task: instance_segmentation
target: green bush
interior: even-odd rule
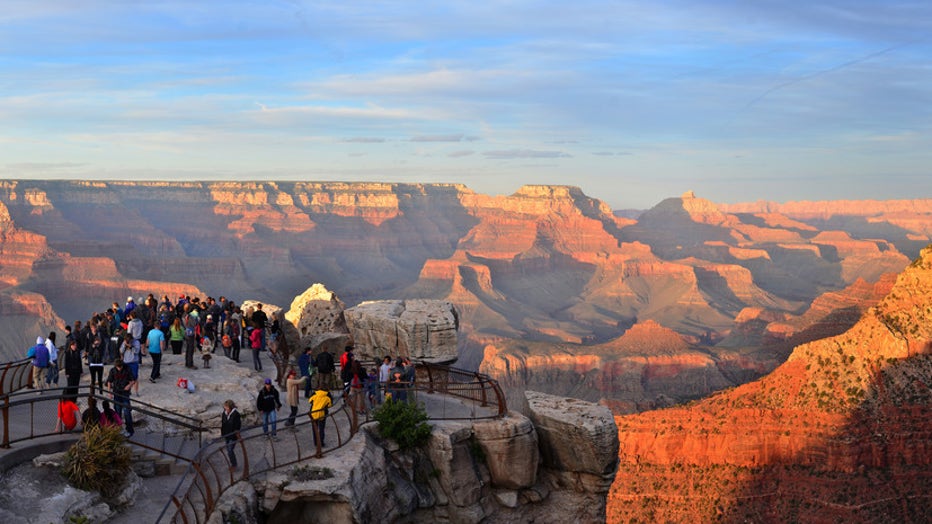
[[[378,424],[378,430],[382,436],[396,441],[401,449],[408,449],[425,445],[431,433],[431,426],[426,423],[428,417],[424,408],[419,405],[389,400],[375,411],[374,417]]]
[[[63,476],[77,488],[89,491],[97,491],[106,497],[114,495],[122,486],[130,469],[131,455],[119,426],[103,427],[94,425],[86,428],[82,436],[66,453],[62,469]]]

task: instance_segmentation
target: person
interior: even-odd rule
[[[271,425],[271,438],[277,438],[277,411],[281,406],[279,391],[272,385],[271,379],[265,378],[263,387],[260,390],[257,396],[257,409],[260,413],[262,417],[263,434],[269,435],[269,425]]]
[[[143,321],[139,317],[139,311],[134,310],[128,313],[129,321],[127,325],[127,332],[131,335],[133,340],[140,343],[143,337],[143,333],[145,328]]]
[[[416,395],[415,385],[416,369],[409,357],[405,357],[403,361],[403,380],[406,388],[410,394],[406,394],[406,398],[410,398],[413,402],[415,393]]]
[[[184,307],[185,349],[185,367],[189,369],[198,369],[194,362],[194,354],[197,344],[196,335],[197,321],[197,317],[194,312],[190,312],[190,304],[185,304]]]
[[[82,357],[78,347],[78,342],[75,340],[71,340],[63,356],[67,385],[67,391],[72,394],[77,394],[78,387],[80,383],[80,379],[83,372]]]
[[[147,350],[152,360],[152,370],[150,374],[149,380],[153,383],[161,377],[160,369],[162,353],[166,346],[166,342],[164,334],[160,329],[151,329],[147,335],[146,340],[146,344]]]
[[[286,400],[290,408],[290,414],[284,426],[293,426],[297,415],[299,402],[299,390],[303,389],[308,380],[308,376],[297,377],[297,373],[293,369],[288,372],[286,382]]]
[[[254,328],[250,334],[250,346],[252,350],[254,369],[257,371],[262,371],[262,365],[260,357],[260,353],[262,346],[262,337],[260,333],[265,330]]]
[[[258,303],[255,310],[252,315],[251,319],[254,329],[259,331],[260,342],[259,349],[265,349],[265,330],[268,322],[268,318],[266,314],[263,310],[263,303]]]
[[[66,431],[71,431],[76,428],[81,413],[73,395],[66,393],[60,398],[58,405],[56,426],[54,432],[58,433]]]
[[[47,372],[45,380],[48,387],[52,387],[53,382],[56,388],[59,382],[59,352],[56,343],[56,333],[51,331],[45,341],[45,345],[48,350],[49,358],[49,363],[47,368]],[[70,337],[66,340],[72,340]]]
[[[378,403],[381,404],[383,400],[384,393],[392,376],[392,361],[391,356],[387,355],[383,357],[383,361],[379,368],[379,377],[378,377],[380,385],[378,396]]]
[[[120,413],[125,424],[126,429],[124,435],[128,438],[132,437],[134,433],[130,398],[132,389],[136,381],[130,369],[124,363],[122,359],[118,359],[110,370],[106,384],[112,393],[114,405],[118,413]]]
[[[370,368],[365,380],[365,389],[367,394],[368,404],[368,409],[373,409],[381,403],[380,390],[380,383],[377,368]]]
[[[407,400],[406,384],[404,383],[402,371],[394,370],[392,379],[389,385],[389,392],[393,401],[406,402]]]
[[[316,364],[318,372],[316,376],[317,380],[316,388],[321,389],[328,390],[332,389],[334,376],[335,366],[333,355],[328,351],[326,347],[322,347],[316,359]]]
[[[350,366],[350,380],[349,384],[350,390],[350,396],[352,408],[359,414],[365,413],[364,387],[366,379],[366,374],[364,368],[357,359],[353,359]]]
[[[228,399],[223,402],[223,412],[221,420],[221,434],[225,440],[227,452],[229,457],[231,470],[237,468],[237,459],[235,453],[235,444],[240,439],[241,419],[240,415],[233,400]]]
[[[138,375],[140,348],[139,342],[135,340],[129,332],[124,334],[124,341],[120,348],[121,360],[131,373],[133,378],[136,394],[138,394]]]
[[[220,338],[220,344],[223,350],[224,356],[230,359],[233,359],[232,354],[233,340],[229,333],[229,321],[224,323],[222,330],[224,332]]]
[[[171,346],[173,355],[179,355],[181,354],[185,336],[185,330],[181,323],[181,319],[179,317],[175,317],[169,329],[169,342]]]
[[[44,389],[49,386],[45,380],[46,369],[50,366],[50,355],[43,336],[37,336],[36,344],[31,350],[33,355],[32,360],[33,384],[36,389]]]
[[[201,340],[201,353],[203,365],[204,370],[210,368],[210,361],[212,357],[213,348],[213,344],[208,336],[204,336]]]
[[[101,394],[103,391],[103,380],[104,358],[104,353],[101,338],[95,338],[92,342],[87,354],[88,366],[90,374],[91,393],[93,394],[95,383]]]
[[[95,397],[91,396],[88,399],[88,406],[82,414],[81,419],[82,425],[86,431],[90,427],[95,426],[100,424],[101,412],[97,407],[97,402]]]
[[[103,408],[100,418],[100,425],[103,427],[109,427],[111,426],[118,427],[122,425],[123,421],[119,414],[111,408],[110,400],[105,399],[102,404]]]
[[[329,409],[332,405],[332,400],[328,391],[318,387],[315,392],[308,401],[310,405],[310,410],[309,415],[314,425],[315,438],[319,438],[320,447],[325,447],[325,433],[326,419]]]
[[[304,398],[309,398],[312,385],[311,372],[313,363],[312,350],[311,346],[307,346],[302,354],[298,358],[297,362],[301,377],[305,377],[309,380],[305,380],[304,394]]]
[[[343,387],[343,393],[344,397],[348,397],[353,376],[353,368],[354,356],[349,347],[348,347],[340,359],[341,369],[340,376]]]

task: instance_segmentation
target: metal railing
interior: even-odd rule
[[[27,359],[0,364],[0,396],[10,394],[25,388],[31,385],[32,371],[31,359]]]
[[[99,399],[111,399],[109,392],[92,389],[89,385],[82,385],[75,388],[52,388],[22,391],[0,397],[0,447],[9,448],[14,443],[56,434],[57,404],[67,390],[74,395],[76,400],[93,396]],[[197,435],[199,448],[203,445],[202,434],[210,429],[201,420],[176,413],[132,397],[131,406],[134,414],[141,414],[147,416],[147,425],[152,426],[155,421],[161,425],[159,433],[163,436],[178,434]],[[135,445],[186,460],[191,458],[180,457],[138,439],[129,438],[129,442]]]
[[[325,435],[337,435],[337,442],[331,446],[321,446],[316,424],[303,414],[304,421],[278,433],[285,439],[271,440],[261,431],[261,424],[244,429],[234,447],[241,468],[232,468],[225,441],[222,437],[210,442],[200,450],[157,520],[186,524],[207,522],[223,493],[238,482],[262,473],[322,456],[346,445],[362,425],[372,421],[372,411],[367,409],[361,413],[355,408],[353,395],[366,394],[364,390],[355,392],[331,411],[325,419]],[[433,394],[449,395],[465,401],[470,405],[464,410],[452,410],[450,414],[428,409],[428,415],[431,420],[450,420],[500,418],[507,412],[505,398],[497,382],[486,375],[437,364],[417,363],[414,384],[405,384],[403,389],[409,401],[427,400]],[[382,392],[399,392],[390,385]]]
[[[366,391],[352,390],[346,402],[337,402],[325,419],[324,428],[330,445],[323,445],[319,437],[317,424],[304,413],[296,424],[279,432],[279,440],[270,440],[261,430],[261,424],[245,428],[234,446],[242,463],[239,469],[231,468],[225,440],[220,438],[203,443],[203,433],[218,430],[212,419],[206,421],[173,412],[135,398],[131,399],[133,412],[145,415],[149,424],[154,420],[163,425],[159,432],[164,438],[161,446],[130,438],[131,444],[190,462],[189,468],[157,520],[168,517],[171,522],[205,522],[213,511],[221,495],[235,483],[255,475],[322,456],[346,445],[363,425],[373,420],[365,399],[356,400]],[[411,383],[382,386],[380,397],[386,392],[425,405],[431,420],[483,419],[503,417],[507,411],[505,397],[497,382],[486,375],[443,365],[418,362],[415,366],[415,380]],[[56,434],[57,404],[66,388],[26,389],[31,375],[31,361],[26,359],[0,365],[0,382],[6,393],[0,394],[0,425],[2,432],[0,447],[9,448],[13,443]],[[187,434],[197,436],[199,449],[193,457],[180,456],[165,449],[164,435]],[[94,392],[88,384],[77,387],[77,398],[110,398],[109,392]],[[461,403],[447,403],[440,396],[456,397]]]

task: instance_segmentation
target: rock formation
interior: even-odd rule
[[[353,338],[356,352],[360,357],[380,359],[383,355],[404,356],[419,360],[437,363],[452,362],[457,358],[457,331],[459,327],[457,312],[452,303],[443,301],[414,299],[410,300],[392,300],[364,302],[344,312],[347,327]]]
[[[349,333],[344,316],[345,305],[334,293],[330,291],[321,283],[315,283],[292,301],[289,311],[285,313],[284,318],[287,322],[287,335],[293,347],[302,348],[310,346],[316,350],[320,345],[320,337],[324,335]]]
[[[743,210],[713,203],[691,192],[662,202],[634,219],[618,217],[602,202],[571,186],[526,186],[505,197],[478,194],[461,185],[312,182],[0,181],[0,296],[43,295],[59,317],[70,322],[127,295],[225,295],[236,300],[249,296],[273,304],[287,304],[311,282],[322,282],[350,307],[365,299],[441,300],[455,304],[460,331],[456,354],[462,367],[478,368],[488,345],[503,351],[527,343],[551,346],[540,354],[577,353],[586,362],[590,347],[618,340],[631,326],[653,322],[673,331],[689,344],[689,352],[706,353],[728,379],[722,383],[703,371],[695,379],[710,384],[737,384],[773,368],[789,351],[784,339],[807,329],[801,322],[822,320],[799,316],[817,297],[840,291],[861,279],[869,285],[905,266],[921,241],[928,242],[927,212],[920,201],[830,207],[824,213],[787,215],[772,207]],[[289,334],[292,345],[346,344],[348,336],[323,333],[299,341]],[[11,357],[24,351],[19,342],[0,341],[0,351]],[[62,325],[50,317],[30,323],[45,333]],[[663,375],[678,376],[682,365],[674,358],[654,366],[671,366]],[[751,326],[735,322],[740,314],[760,310]],[[664,405],[664,391],[640,406]],[[625,396],[605,394],[607,401]]]
[[[932,508],[925,494],[932,465],[932,450],[927,446],[932,433],[932,396],[928,387],[932,377],[932,256],[931,245],[898,277],[890,292],[846,333],[796,346],[788,360],[765,378],[713,396],[690,406],[618,418],[621,466],[609,502],[609,521],[639,520],[794,521],[898,522],[924,520]]]
[[[605,521],[604,501],[617,464],[617,429],[609,410],[588,403],[546,395],[528,394],[530,419],[515,412],[500,420],[435,422],[431,438],[424,449],[401,451],[380,436],[373,425],[367,426],[350,444],[310,464],[276,472],[254,486],[242,483],[226,497],[210,522],[224,522],[222,515],[256,515],[257,509],[249,505],[255,501],[270,523],[334,521],[345,522],[449,522],[453,523],[594,522]],[[304,474],[309,467],[322,474],[309,481]],[[572,453],[579,451],[582,461],[573,460]]]

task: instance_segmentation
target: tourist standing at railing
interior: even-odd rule
[[[76,340],[71,340],[62,358],[64,359],[64,368],[67,384],[67,392],[76,395],[83,371],[82,358],[80,351],[78,349],[78,344]]]
[[[296,372],[292,369],[288,373],[286,381],[286,400],[290,409],[289,419],[285,422],[285,426],[294,426],[299,404],[299,391],[305,388],[305,386],[309,381],[307,376],[298,377]]]
[[[125,424],[125,436],[132,437],[134,433],[130,398],[132,389],[136,381],[132,373],[122,360],[118,359],[115,363],[114,367],[110,369],[106,383],[112,394],[115,408],[117,413],[121,415]]]
[[[309,398],[311,389],[312,387],[311,372],[314,361],[312,354],[312,347],[307,346],[297,360],[297,362],[301,377],[306,378],[304,389],[304,398]]]
[[[378,377],[380,385],[378,396],[378,402],[380,405],[383,401],[384,395],[392,376],[392,361],[391,356],[387,355],[383,357],[383,361],[379,368],[379,375]]]
[[[277,410],[282,407],[279,391],[272,385],[272,379],[266,378],[263,386],[260,390],[257,396],[257,408],[262,418],[263,433],[269,436],[269,427],[271,424],[271,438],[277,439]]]
[[[56,339],[56,334],[53,330],[45,340],[45,345],[49,353],[49,362],[45,379],[47,387],[52,387],[53,383],[57,388],[59,381],[59,352],[55,343]],[[67,325],[65,329],[69,329]]]
[[[318,387],[315,392],[309,400],[310,408],[309,416],[313,422],[316,434],[319,439],[319,443],[321,447],[325,447],[325,435],[326,419],[329,409],[332,405],[332,400],[328,391]]]
[[[237,468],[237,459],[235,453],[235,448],[236,442],[240,439],[241,419],[240,415],[233,400],[227,399],[223,404],[223,412],[221,420],[221,434],[225,440],[227,453],[229,457],[231,470]]]
[[[152,361],[152,370],[150,374],[149,380],[153,383],[160,378],[160,368],[163,351],[166,347],[166,341],[163,332],[159,329],[151,329],[147,335],[146,347]]]
[[[33,355],[32,360],[32,375],[34,388],[39,389],[45,389],[47,385],[45,378],[50,361],[50,355],[43,337],[39,336],[36,341],[36,345],[31,350]]]
[[[326,347],[322,347],[320,352],[315,359],[317,370],[315,387],[318,389],[329,390],[333,389],[335,366],[333,355],[328,351]]]
[[[91,393],[93,394],[96,383],[98,389],[103,392],[103,371],[104,365],[103,354],[104,354],[102,342],[101,338],[95,338],[87,354],[88,364],[90,375]]]

